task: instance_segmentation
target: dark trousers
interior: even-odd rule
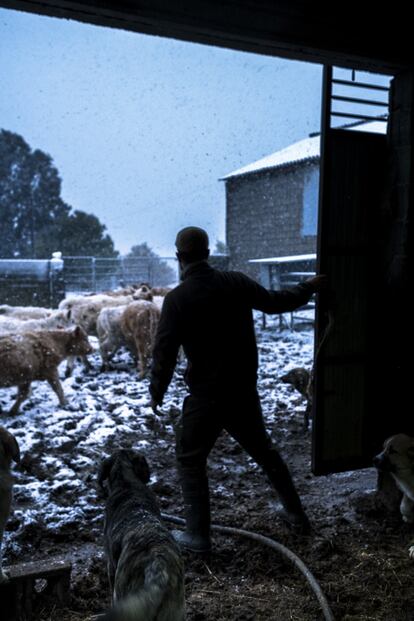
[[[273,447],[264,425],[261,407],[257,391],[252,391],[235,399],[220,397],[214,400],[200,397],[188,396],[184,400],[182,416],[176,429],[176,452],[179,466],[197,468],[201,470],[205,468],[207,458],[223,428],[240,444],[253,459],[257,463],[264,468],[271,467],[276,451]]]
[[[206,464],[208,456],[223,428],[241,445],[257,464],[261,466],[278,494],[285,509],[295,512],[302,511],[301,503],[295,489],[288,469],[276,448],[272,444],[264,425],[260,401],[256,390],[251,390],[231,398],[223,395],[214,399],[192,396],[187,396],[184,401],[182,415],[176,429],[176,454],[181,483],[186,506],[199,502],[205,505],[205,513],[208,506],[208,483],[206,471]]]

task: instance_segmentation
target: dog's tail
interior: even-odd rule
[[[105,617],[103,621],[153,621],[166,618],[176,621],[184,621],[185,617],[184,606],[184,592],[182,582],[182,576],[172,575],[168,570],[168,566],[164,559],[158,558],[146,567],[144,582],[137,592],[131,594],[118,601]]]

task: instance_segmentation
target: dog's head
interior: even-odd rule
[[[384,447],[383,451],[374,457],[373,461],[374,465],[378,470],[388,472],[397,475],[406,472],[414,472],[414,438],[404,434],[397,434],[387,439],[384,443]]]
[[[20,453],[19,446],[15,437],[3,427],[0,427],[0,469],[5,470],[3,469],[9,470],[12,459],[17,463],[21,462],[20,461]]]
[[[280,377],[280,380],[284,383],[291,384],[297,390],[303,394],[305,393],[310,381],[310,372],[306,369],[301,367],[297,367],[292,369],[285,374]]]
[[[103,491],[110,491],[114,485],[124,485],[136,483],[137,480],[144,484],[148,483],[150,479],[150,470],[145,456],[137,451],[132,449],[118,449],[112,453],[109,457],[103,460],[100,466],[98,476],[98,483]]]

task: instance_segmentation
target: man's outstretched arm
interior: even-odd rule
[[[256,309],[268,314],[272,314],[290,312],[306,304],[314,293],[319,292],[327,288],[327,277],[324,275],[317,275],[296,286],[284,290],[274,291],[269,291],[254,281],[250,279],[250,290],[252,306]]]

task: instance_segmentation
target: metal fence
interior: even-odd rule
[[[179,281],[179,269],[176,257],[132,257],[100,258],[87,256],[79,257],[63,256],[64,265],[63,274],[66,293],[89,293],[115,289],[119,287],[133,284],[146,283],[156,287],[175,286]],[[219,269],[227,269],[229,261],[228,255],[212,255],[209,260],[210,264]]]
[[[0,260],[0,304],[49,306],[56,307],[66,294],[102,292],[133,284],[147,283],[155,287],[173,287],[179,282],[178,263],[176,257],[132,257],[98,258],[89,256],[77,257],[62,257],[58,251],[48,260],[32,260],[10,259]],[[215,255],[210,258],[210,264],[219,269],[227,269],[229,258],[225,255]]]
[[[64,265],[63,274],[66,292],[92,293],[113,289],[118,287],[146,282],[154,286],[172,286],[178,282],[178,265],[175,257],[154,258],[150,257],[131,257],[99,258],[87,256],[79,257],[63,256]]]
[[[316,254],[310,254],[296,255],[281,257],[276,257],[251,260],[250,263],[260,266],[260,280],[262,285],[267,289],[276,290],[286,289],[295,285],[315,275],[316,265]],[[279,326],[281,330],[284,326],[284,321],[292,330],[295,323],[313,323],[315,308],[314,297],[307,304],[289,313],[290,317],[290,321],[286,321],[287,313],[279,315]],[[264,313],[262,315],[262,326],[266,328],[266,317]]]

